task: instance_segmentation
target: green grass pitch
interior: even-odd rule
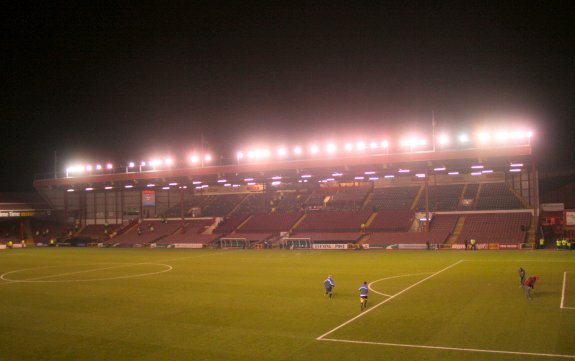
[[[562,360],[575,359],[575,253],[554,251],[343,251],[122,249],[30,248],[0,251],[0,360],[291,360]],[[540,277],[531,300],[526,299],[519,285],[517,269],[521,266]],[[358,289],[364,280],[371,284],[368,311],[360,312]],[[332,273],[336,286],[333,300],[324,296],[323,280]]]

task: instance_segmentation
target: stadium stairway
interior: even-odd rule
[[[411,205],[410,209],[413,210],[416,208],[420,198],[424,192],[424,186],[420,186],[420,187],[417,194],[414,198],[413,202]]]
[[[241,231],[241,229],[252,217],[253,219],[253,214],[250,214],[242,223],[238,225],[234,231],[233,229],[233,232],[240,231]]]
[[[369,217],[365,223],[366,229],[369,227],[377,215],[377,212],[373,212]]]
[[[305,218],[308,215],[304,213],[292,226],[289,230],[289,234],[292,234],[293,230],[296,229]]]
[[[452,244],[456,241],[460,234],[465,222],[465,216],[459,216],[459,217],[455,226],[453,232],[448,238],[446,244],[450,245]]]
[[[467,182],[466,184],[464,184],[461,194],[459,196],[456,208],[459,209],[460,205],[461,205],[467,190],[468,186]]]

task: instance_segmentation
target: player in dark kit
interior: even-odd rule
[[[523,285],[525,293],[525,295],[528,299],[532,299],[532,289],[534,289],[534,286],[535,282],[540,278],[537,276],[531,276],[526,279]]]
[[[333,288],[335,287],[334,282],[331,275],[329,275],[324,282],[325,291],[325,295],[329,295],[329,298],[332,298],[333,294]]]
[[[367,282],[364,281],[364,282],[359,289],[360,297],[360,310],[362,311],[367,308],[368,291],[369,291],[368,287]]]

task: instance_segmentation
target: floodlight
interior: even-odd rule
[[[509,165],[512,167],[523,167],[523,164],[521,163],[513,163]]]
[[[357,176],[353,179],[358,180],[364,180],[364,177],[362,176]]]
[[[376,181],[374,180],[379,180],[379,177],[369,177],[369,180]]]
[[[484,131],[482,132],[480,132],[477,137],[481,143],[485,143],[489,142],[490,138],[490,134],[488,132]]]
[[[378,146],[377,142],[373,141],[370,144],[370,149],[374,149],[378,148]]]
[[[333,178],[326,178],[326,181],[335,181],[335,179]]]
[[[85,188],[85,191],[92,191],[95,189],[92,187],[89,187]]]
[[[103,189],[108,190],[110,190],[114,188],[111,186],[107,186]]]
[[[230,187],[231,185],[231,183],[226,183],[225,182],[224,187]]]
[[[106,169],[110,170],[113,169],[113,165],[111,163],[107,163],[106,165]]]
[[[192,184],[195,185],[202,184],[202,181],[193,181]]]
[[[142,167],[147,165],[148,164],[144,161],[141,161],[140,166]]]
[[[255,179],[253,178],[245,178],[244,181],[249,182],[253,181]]]
[[[210,162],[212,160],[212,156],[210,154],[206,154],[204,157],[204,159],[206,162]]]
[[[148,186],[146,187],[155,187],[155,184],[151,183],[146,185]]]
[[[343,173],[335,172],[337,173],[333,173],[332,176],[334,177],[338,177],[343,176]]]
[[[171,188],[169,186],[165,186],[161,188],[164,190],[168,190]]]
[[[475,165],[471,166],[471,169],[482,169],[485,167],[482,165]]]
[[[194,164],[198,163],[199,161],[199,157],[196,155],[193,155],[189,156],[189,161]]]
[[[493,170],[482,170],[483,175],[484,174],[488,174],[493,173]]]
[[[216,181],[219,183],[225,183],[228,181],[225,179],[220,179]]]
[[[166,158],[164,162],[165,162],[165,164],[169,166],[173,165],[173,159],[171,158]]]
[[[249,152],[248,150],[247,156],[250,160],[251,159],[255,158],[256,154],[255,151],[251,150]]]
[[[281,184],[281,181],[273,181],[271,184],[271,185],[276,186]]]
[[[249,186],[256,185],[256,183],[254,182],[250,182],[246,184]]]
[[[448,172],[448,175],[459,175],[459,172],[458,171],[454,171],[452,172]]]
[[[375,171],[367,171],[363,173],[366,175],[372,175],[376,173]]]
[[[424,178],[427,176],[423,173],[418,173],[417,172],[416,177],[420,178]]]
[[[90,172],[90,170],[91,172],[93,168],[92,165],[86,165],[85,167],[86,171]]]
[[[133,162],[129,162],[128,165],[129,168],[131,168],[135,167],[135,163]]]
[[[69,189],[67,189],[67,192],[73,192],[76,190],[72,188]]]
[[[470,175],[474,176],[481,175],[482,175],[482,172],[471,172]]]
[[[389,146],[389,142],[386,140],[384,140],[380,142],[381,146],[381,147],[386,148],[390,147]]]
[[[433,169],[435,170],[433,171],[445,171],[446,169],[446,167],[438,167]]]
[[[233,184],[232,186],[233,188],[240,187],[240,185],[238,184]]]
[[[346,143],[344,147],[345,150],[347,151],[351,151],[353,148],[353,144],[349,143]]]
[[[310,153],[313,154],[317,154],[319,151],[319,149],[317,145],[314,145],[310,146]]]
[[[176,182],[173,182],[169,183],[169,186],[176,186],[179,184]]]
[[[531,131],[526,131],[526,137],[530,138],[533,137],[533,132]]]
[[[125,188],[129,189],[134,187],[132,186],[134,185],[125,185]]]
[[[399,168],[398,173],[408,173],[411,171],[408,169],[400,169]]]
[[[307,175],[302,175],[301,178],[310,178],[313,176],[309,175],[305,174]]]
[[[460,134],[458,137],[459,142],[462,143],[467,143],[469,140],[469,138],[467,134]]]
[[[299,155],[303,152],[302,151],[301,147],[297,146],[298,147],[295,147],[293,151],[294,151],[294,154]]]
[[[512,172],[521,172],[521,169],[519,168],[513,168],[508,171]]]
[[[283,178],[280,176],[273,176],[272,179],[275,180],[280,180]]]
[[[237,160],[239,160],[243,159],[244,155],[244,153],[242,152],[238,152],[236,155]]]
[[[334,153],[337,151],[337,148],[335,144],[331,143],[330,143],[326,145],[326,149],[327,153],[333,154]]]
[[[362,141],[358,141],[356,144],[356,149],[360,151],[363,151],[366,147],[365,143]]]
[[[96,166],[96,170],[102,170],[102,165],[101,164],[97,164]]]
[[[441,135],[439,135],[437,139],[439,144],[441,145],[445,145],[449,144],[449,137],[447,135],[443,134]]]
[[[282,147],[277,149],[277,155],[281,157],[283,157],[287,155],[287,149]]]
[[[384,178],[391,179],[389,178],[393,178],[396,176],[392,175],[385,175]]]

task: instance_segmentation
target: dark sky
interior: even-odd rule
[[[430,2],[400,1],[393,4],[362,6],[335,2],[277,5],[271,2],[259,7],[223,2],[165,1],[155,7],[145,7],[136,2],[35,2],[4,2],[0,8],[2,83],[0,90],[0,118],[2,122],[0,191],[28,190],[35,175],[53,172],[55,151],[60,169],[73,158],[82,156],[118,162],[146,157],[156,152],[179,154],[199,145],[200,134],[223,155],[232,157],[236,149],[254,138],[284,140],[312,136],[321,138],[353,133],[363,135],[378,131],[429,126],[432,110],[439,126],[456,127],[481,120],[509,117],[524,119],[535,129],[540,158],[547,167],[558,163],[570,169],[575,167],[572,144],[575,135],[574,11],[568,2],[548,1],[528,2],[506,7],[499,2]]]

